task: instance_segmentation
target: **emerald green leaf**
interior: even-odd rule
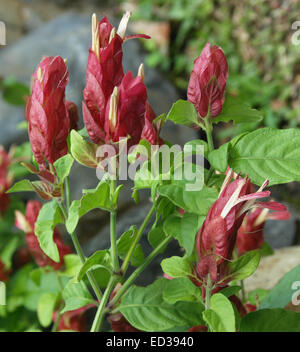
[[[31,183],[30,181],[25,179],[15,183],[6,193],[20,192],[29,191],[35,191],[35,189]]]
[[[298,265],[282,277],[278,284],[270,291],[268,295],[262,299],[259,309],[272,308],[283,308],[292,301],[293,297],[297,298],[299,294],[300,284],[300,265]]]
[[[204,307],[201,302],[178,302],[171,305],[164,301],[163,297],[163,293],[168,282],[166,279],[160,278],[151,285],[144,287],[131,286],[127,292],[123,297],[119,309],[128,321],[135,327],[140,330],[147,331],[162,331],[170,329],[174,327],[183,326],[195,326],[203,324],[202,313]]]
[[[26,103],[26,97],[30,95],[30,91],[28,87],[20,82],[16,81],[17,80],[13,77],[9,77],[2,82],[3,99],[8,103],[14,105],[20,106],[24,106]]]
[[[60,260],[58,251],[57,246],[53,239],[53,233],[55,226],[59,223],[64,223],[64,217],[56,201],[52,201],[44,204],[39,213],[37,220],[35,224],[35,233],[38,238],[40,246],[44,253],[54,261],[57,262]]]
[[[203,311],[203,318],[207,323],[213,332],[235,332],[235,315],[234,310],[230,301],[225,296],[220,293],[212,295],[210,302],[210,309]]]
[[[132,244],[135,239],[137,234],[137,230],[135,226],[131,226],[131,228],[127,231],[121,235],[117,242],[117,248],[119,256],[124,260]],[[133,252],[131,257],[130,262],[133,266],[139,266],[145,259],[144,254],[142,248],[140,244],[137,244],[134,251]]]
[[[226,170],[228,166],[228,153],[229,145],[230,144],[226,143],[219,148],[212,151],[208,154],[208,160],[213,167],[217,170],[224,173]]]
[[[227,95],[220,115],[212,119],[213,123],[233,121],[235,124],[240,123],[258,122],[262,120],[263,116],[259,110],[253,109],[247,104],[241,101],[237,98],[230,95]]]
[[[279,130],[271,128],[262,128],[242,136],[235,144],[230,146],[229,161],[229,165],[234,171],[243,175],[248,175],[253,183],[260,185],[267,179],[269,180],[269,185],[281,184],[300,180],[300,168],[299,164],[300,152],[300,131],[296,129],[291,129]]]
[[[190,279],[183,277],[175,278],[167,282],[165,288],[163,292],[163,298],[168,304],[173,304],[179,301],[202,302],[202,294],[201,289],[193,284]]]
[[[62,157],[54,162],[54,166],[57,173],[57,175],[61,183],[63,183],[65,179],[70,173],[74,160],[72,156],[69,154],[67,154]]]
[[[229,286],[221,290],[220,293],[227,297],[229,297],[236,294],[241,290],[241,286],[233,285],[234,286]]]
[[[175,256],[165,259],[161,262],[161,266],[164,273],[173,278],[180,277],[186,277],[192,275],[191,265],[190,265],[189,261],[184,258],[176,256]]]
[[[182,100],[178,100],[178,101],[174,103],[169,112],[167,116],[167,119],[172,121],[177,124],[181,124],[183,125],[190,126],[193,124],[197,124],[198,122],[198,115],[195,108],[193,104],[188,101]]]
[[[292,311],[288,311],[283,309],[262,309],[245,315],[242,319],[240,328],[240,332],[300,332],[300,314]]]
[[[38,303],[37,312],[38,317],[40,324],[44,327],[48,327],[52,322],[52,318],[55,307],[57,302],[58,296],[58,294],[50,293],[44,293],[40,298]]]
[[[60,272],[62,276],[63,275],[69,277],[73,277],[77,275],[82,266],[81,261],[78,255],[74,254],[68,254],[64,256],[64,258],[65,270]]]
[[[229,276],[232,280],[242,280],[252,275],[256,269],[259,264],[261,256],[260,251],[261,250],[254,250],[246,253],[240,257],[236,260],[228,264]]]
[[[89,304],[93,304],[95,303],[85,284],[83,282],[77,283],[73,283],[71,280],[66,286],[63,291],[63,297],[65,302],[65,306],[61,313],[63,314],[64,313],[68,311],[75,310],[85,306]]]
[[[248,293],[247,299],[251,304],[259,306],[261,301],[268,295],[270,291],[265,289],[256,289]],[[270,306],[269,308],[271,308]]]
[[[73,201],[70,207],[69,212],[68,218],[66,222],[66,226],[69,233],[73,233],[77,225],[80,218],[91,210],[97,208],[109,211],[111,206],[110,201],[110,192],[109,185],[104,182],[100,182],[96,189],[86,191],[80,200]]]
[[[152,229],[148,234],[148,240],[153,249],[155,249],[166,237],[162,226],[158,226],[158,227]],[[163,253],[165,250],[167,246],[167,244],[165,247],[161,249],[160,253]]]
[[[90,270],[101,268],[109,272],[110,273],[112,272],[112,268],[110,252],[107,250],[98,250],[100,251],[96,251],[93,255],[88,258],[81,268],[77,276],[78,281],[82,280],[83,276]]]
[[[195,238],[198,230],[200,229],[203,222],[205,218],[204,216],[199,216],[195,214],[186,213],[182,216],[176,215],[171,215],[164,223],[163,228],[166,235],[170,235],[177,239],[179,243],[186,251],[187,256],[191,255],[194,249]]]
[[[97,160],[96,153],[98,146],[87,141],[76,131],[73,129],[70,134],[71,148],[71,153],[75,160],[79,163],[85,166],[93,168],[97,168],[98,165]]]
[[[212,205],[216,200],[218,196],[217,190],[204,186],[202,190],[198,191],[188,191],[181,187],[176,185],[170,184],[172,185],[164,185],[158,187],[158,193],[161,195],[166,197],[176,205],[181,208],[190,213],[194,213],[199,215],[206,216],[209,210]]]

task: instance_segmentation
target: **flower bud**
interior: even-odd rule
[[[65,104],[65,89],[68,82],[68,72],[67,67],[64,61],[60,56],[54,57],[47,57],[42,60],[33,76],[34,77],[31,97],[28,98],[26,109],[26,117],[28,121],[29,129],[29,138],[34,156],[41,169],[46,169],[48,163],[52,164],[58,159],[67,153],[67,139],[70,124],[67,110]]]
[[[221,113],[223,104],[225,99],[225,89],[228,76],[228,65],[223,50],[217,46],[211,46],[208,42],[204,47],[200,56],[194,62],[194,66],[190,78],[187,93],[188,100],[193,103],[198,113],[202,118],[209,117],[213,118],[217,116]]]

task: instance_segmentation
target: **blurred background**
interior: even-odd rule
[[[223,47],[229,66],[229,75],[227,90],[263,113],[264,119],[260,125],[253,125],[246,122],[238,126],[217,124],[215,142],[219,144],[226,141],[229,137],[247,130],[264,126],[283,128],[298,127],[300,123],[300,44],[291,39],[297,39],[296,28],[292,28],[293,23],[300,20],[300,0],[129,0],[125,1],[97,0],[0,0],[0,20],[6,25],[6,45],[0,45],[0,144],[7,150],[13,145],[18,145],[16,157],[31,159],[24,114],[24,96],[29,94],[31,76],[43,55],[60,55],[67,60],[70,73],[70,83],[67,89],[67,99],[76,102],[81,112],[82,91],[85,85],[85,71],[91,38],[90,27],[91,14],[96,12],[100,19],[105,13],[116,27],[125,9],[133,12],[128,31],[134,33],[145,33],[151,35],[151,40],[130,40],[125,45],[124,67],[136,74],[141,61],[146,63],[146,82],[150,102],[158,114],[166,112],[178,98],[186,99],[186,90],[194,59],[199,55],[206,42]],[[287,204],[292,214],[291,220],[283,222],[271,222],[267,224],[265,235],[267,242],[275,249],[300,244],[300,184],[293,183],[288,185],[272,188],[272,196]],[[108,247],[108,219],[106,214],[97,211],[87,214],[79,224],[79,236],[87,256],[96,249]],[[138,226],[149,207],[148,194],[142,194],[140,204],[136,208],[130,198],[132,184],[128,183],[122,196],[117,229],[121,234],[134,222]],[[98,181],[94,171],[75,165],[71,182],[73,199],[80,199],[81,189],[95,187]],[[20,245],[19,240],[8,248],[7,226],[13,226],[13,209],[5,225],[0,221],[0,256],[8,268],[12,268],[14,251]],[[174,143],[183,144],[189,140],[201,137],[196,131],[170,124],[162,136]],[[299,262],[300,250],[294,251],[283,252],[276,260],[287,271]],[[152,282],[155,277],[161,274],[159,258],[150,271],[146,272],[139,282],[144,283]],[[17,164],[12,167],[15,181],[24,176],[24,169]],[[22,202],[31,199],[33,194],[21,194]],[[168,250],[175,253],[178,249],[175,244]],[[290,267],[283,265],[288,257]],[[150,251],[145,240],[145,252]],[[283,273],[278,269],[278,278]]]

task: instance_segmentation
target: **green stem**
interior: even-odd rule
[[[206,289],[205,292],[205,308],[206,310],[210,308],[211,289],[211,281],[209,273],[208,276],[207,283],[205,289]]]
[[[246,300],[246,294],[245,290],[244,281],[242,280],[240,281],[241,287],[242,301],[244,304]]]
[[[77,254],[79,257],[82,264],[82,265],[86,262],[86,258],[81,247],[77,237],[76,233],[72,232],[74,233],[70,233],[71,238],[75,249]],[[89,281],[93,289],[98,300],[100,301],[102,297],[102,293],[92,272],[87,272],[86,274]],[[66,210],[64,206],[61,202],[58,202],[58,203],[63,214],[65,218],[66,220],[67,218],[67,214]]]
[[[116,211],[115,207],[113,203],[113,198],[116,188],[116,180],[111,180],[110,189],[111,201],[110,222],[110,232],[111,248],[111,252],[112,262],[114,273],[115,274],[119,275],[120,273],[120,269],[117,250],[116,229]]]
[[[162,248],[168,244],[171,241],[172,237],[168,236],[154,249],[146,259],[129,277],[122,286],[108,306],[112,307],[117,303],[129,287],[143,271],[152,261],[160,252]]]
[[[70,189],[69,176],[67,176],[65,180],[65,185],[66,195],[66,199],[67,209],[69,210],[71,204]]]
[[[110,294],[113,289],[117,279],[115,276],[112,276],[109,282],[105,291],[102,299],[98,308],[92,325],[91,332],[96,332],[100,331],[104,318],[106,312],[105,309],[106,306],[110,296]]]
[[[129,265],[130,260],[133,253],[147,225],[151,219],[155,211],[155,206],[154,203],[147,215],[138,231],[138,232],[133,242],[132,243],[130,248],[126,256],[122,265],[121,270],[122,275],[126,275],[125,274]]]
[[[212,135],[212,130],[213,130],[211,121],[208,115],[205,119],[205,130],[207,138],[208,146],[208,151],[210,152],[214,150],[214,145]],[[208,181],[212,176],[214,172],[214,168],[211,166],[208,173],[207,180]]]

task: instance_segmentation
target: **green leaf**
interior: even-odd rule
[[[295,299],[299,294],[300,282],[300,265],[298,265],[282,277],[279,282],[260,303],[259,309],[272,308],[284,308],[287,304],[291,302],[295,295]]]
[[[230,147],[229,160],[229,165],[234,171],[243,175],[248,175],[253,183],[260,185],[267,179],[269,180],[269,185],[281,184],[300,180],[300,166],[299,162],[300,154],[300,130],[292,129],[279,130],[270,128],[262,128],[241,137],[234,145]]]
[[[77,132],[73,129],[70,134],[71,148],[71,153],[75,160],[79,163],[85,166],[93,168],[97,168],[98,165],[97,160],[96,153],[98,146],[87,141]]]
[[[225,296],[220,293],[212,295],[210,302],[210,309],[203,311],[203,317],[213,332],[235,332],[235,317],[234,310],[230,301]]]
[[[67,154],[62,157],[54,162],[54,166],[57,173],[57,175],[61,183],[63,183],[65,179],[70,173],[74,160],[72,156],[69,154]]]
[[[263,309],[248,314],[243,317],[240,328],[240,332],[300,332],[300,314],[295,312],[281,309]]]
[[[89,270],[93,270],[98,268],[102,268],[110,273],[112,272],[112,268],[110,252],[107,250],[98,250],[100,251],[96,251],[93,255],[89,257],[81,268],[77,276],[77,280],[80,281]]]
[[[132,325],[138,329],[145,331],[163,331],[175,327],[188,325],[189,327],[203,324],[202,313],[204,307],[201,302],[178,302],[171,305],[163,300],[163,293],[165,288],[168,283],[168,280],[160,278],[151,285],[144,287],[131,286],[127,292],[123,297],[119,309],[121,312],[130,323]]]
[[[208,160],[213,167],[217,170],[224,173],[226,170],[228,166],[228,153],[229,145],[230,144],[226,143],[219,148],[212,151],[208,154]]]
[[[191,265],[190,265],[189,261],[184,258],[176,256],[175,256],[165,259],[161,262],[161,266],[164,273],[173,278],[180,277],[186,277],[192,275]]]
[[[2,82],[3,98],[7,103],[14,105],[20,106],[24,106],[26,102],[26,96],[30,96],[30,91],[28,87],[25,85],[19,82],[13,77],[9,77]]]
[[[54,261],[57,262],[60,260],[58,251],[57,246],[53,239],[53,233],[55,226],[59,223],[64,223],[64,217],[56,201],[52,201],[44,204],[39,213],[37,220],[35,224],[35,233],[38,238],[40,246],[44,253]]]
[[[175,185],[165,185],[158,187],[158,193],[161,195],[166,197],[176,205],[181,208],[190,213],[194,213],[199,215],[206,216],[209,210],[212,205],[216,200],[218,196],[217,190],[212,188],[206,187],[204,186],[202,190],[198,191],[187,191],[182,187]]]
[[[64,258],[65,270],[60,272],[63,275],[68,277],[72,277],[76,276],[79,272],[82,266],[81,261],[78,255],[74,254],[68,254],[64,256]]]
[[[48,327],[52,322],[52,317],[57,301],[58,295],[53,293],[44,293],[40,298],[38,303],[37,312],[38,317],[40,324],[44,327]]]
[[[155,249],[166,237],[162,226],[158,226],[150,231],[148,234],[148,240],[153,249]],[[163,253],[167,247],[167,244],[165,247],[161,249],[160,253]]]
[[[268,295],[270,291],[269,290],[261,289],[256,289],[250,292],[249,293],[247,297],[247,302],[248,300],[251,304],[259,306],[261,301]]]
[[[193,284],[190,279],[183,277],[175,278],[167,282],[165,288],[163,292],[163,298],[168,304],[173,304],[179,301],[202,302],[202,294],[201,289]]]
[[[86,191],[86,195],[85,193],[80,200],[73,201],[70,207],[67,221],[66,222],[66,226],[69,233],[73,233],[77,225],[80,218],[87,213],[93,209],[97,208],[109,211],[111,206],[110,201],[110,189],[108,184],[104,182],[100,182],[96,189]]]
[[[117,242],[117,248],[119,256],[124,260],[131,246],[131,245],[135,239],[137,234],[137,230],[135,226],[131,226],[131,228],[127,231],[121,235]],[[131,265],[135,266],[139,266],[145,259],[145,257],[142,248],[140,244],[137,244],[137,245],[134,250],[130,260]]]
[[[231,280],[242,280],[252,275],[258,266],[261,258],[260,250],[254,250],[246,253],[240,257],[236,260],[228,264],[228,270],[229,274],[228,274]]]
[[[65,301],[65,306],[61,313],[65,313],[65,312],[78,309],[87,305],[95,303],[85,284],[83,282],[77,283],[73,283],[71,280],[66,286],[63,291],[63,297]]]
[[[193,124],[198,124],[198,115],[195,108],[193,104],[188,101],[183,100],[179,100],[175,103],[174,103],[169,112],[167,116],[167,119],[172,121],[177,124],[181,124],[183,125],[190,126]]]
[[[229,286],[221,290],[220,293],[227,297],[229,297],[236,294],[241,290],[241,286],[233,285],[234,286]]]
[[[35,191],[35,189],[29,180],[22,180],[20,181],[15,183],[6,193],[20,192],[29,191]]]
[[[255,109],[253,109],[247,104],[241,101],[237,98],[230,95],[227,95],[220,115],[212,119],[213,123],[233,121],[235,124],[240,123],[258,122],[262,120],[263,116],[261,112]]]
[[[163,228],[166,235],[170,235],[177,239],[179,243],[186,251],[187,256],[191,255],[194,249],[195,238],[198,230],[200,229],[205,217],[196,215],[196,214],[185,213],[183,216],[175,215],[171,215],[164,223]]]

